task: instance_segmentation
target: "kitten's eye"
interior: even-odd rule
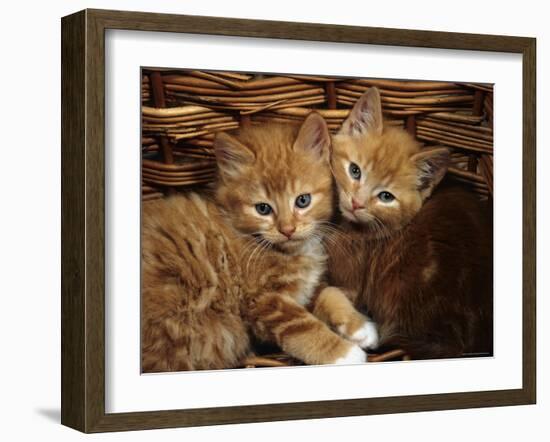
[[[377,196],[381,202],[385,203],[389,203],[393,201],[395,198],[395,196],[389,192],[385,191],[381,191]]]
[[[297,197],[295,201],[295,205],[300,208],[305,208],[309,206],[311,202],[311,195],[309,194],[302,194]]]
[[[261,215],[265,216],[269,215],[272,211],[272,209],[270,205],[266,203],[259,203],[255,205],[256,211]]]
[[[352,162],[353,163],[350,163],[348,170],[350,175],[353,179],[358,180],[361,178],[361,171],[360,167],[356,164]]]

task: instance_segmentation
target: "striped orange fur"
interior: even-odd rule
[[[475,195],[462,187],[444,180],[450,157],[447,148],[423,147],[405,129],[384,125],[379,91],[372,87],[358,100],[341,129],[333,138],[332,166],[338,190],[341,218],[338,236],[341,246],[329,249],[329,283],[349,290],[356,307],[369,312],[380,327],[381,345],[403,348],[413,359],[457,357],[464,354],[491,355],[493,351],[493,300],[492,211],[489,203],[479,201]]]
[[[325,122],[318,114],[311,114],[301,126],[281,125],[247,126],[234,135],[219,134],[214,142],[220,178],[211,192],[181,194],[164,199],[144,203],[142,221],[142,371],[149,372],[229,368],[239,366],[250,352],[252,338],[276,343],[285,351],[308,364],[363,362],[367,357],[357,344],[334,332],[329,326],[338,327],[341,334],[352,339],[365,323],[365,319],[352,308],[342,309],[353,317],[353,321],[336,316],[337,325],[326,312],[340,298],[347,302],[345,295],[337,289],[325,288],[316,298],[320,302],[316,311],[329,325],[319,319],[306,308],[322,285],[327,259],[323,244],[333,210],[333,185],[329,163],[330,136]],[[309,201],[308,207],[298,207],[297,198],[301,196],[300,204]],[[272,212],[261,214],[268,209],[258,204],[268,205]]]

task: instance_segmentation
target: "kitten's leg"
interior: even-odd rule
[[[375,349],[380,341],[376,324],[369,318],[357,311],[349,299],[343,291],[336,287],[329,287],[323,289],[319,294],[314,301],[313,310],[313,314],[337,330],[340,334],[353,342],[357,343],[362,348]]]
[[[250,311],[254,332],[262,339],[274,340],[285,352],[309,365],[324,364],[352,364],[366,362],[367,355],[358,345],[348,341],[332,331],[329,327],[299,304],[291,296],[274,293],[264,295],[254,300]]]

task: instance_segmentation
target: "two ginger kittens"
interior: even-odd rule
[[[252,349],[252,339],[275,343],[290,355],[309,364],[361,363],[367,360],[365,350],[379,345],[400,345],[416,357],[458,356],[467,351],[490,351],[492,336],[479,340],[480,328],[492,328],[491,287],[475,276],[485,272],[485,265],[491,262],[490,245],[477,241],[484,233],[477,203],[463,191],[452,190],[442,198],[429,198],[447,170],[448,152],[443,149],[424,152],[404,130],[383,127],[379,92],[373,87],[358,101],[338,134],[331,138],[325,120],[314,112],[299,126],[273,124],[245,127],[235,134],[219,133],[214,143],[219,172],[214,191],[179,195],[143,204],[142,227],[142,371],[149,372],[230,368],[239,366]],[[457,219],[463,220],[454,227],[468,237],[467,243],[441,245],[441,236],[446,242]],[[470,291],[473,286],[486,291],[480,298]],[[460,260],[461,272],[447,271]],[[336,222],[335,199],[342,219]],[[456,290],[443,289],[449,284],[456,284]],[[448,202],[457,199],[455,208]],[[452,253],[459,255],[449,262]]]

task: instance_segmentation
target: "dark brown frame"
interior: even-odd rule
[[[536,40],[532,38],[331,25],[99,10],[84,10],[62,19],[62,377],[61,423],[84,432],[97,432],[330,417],[527,404],[536,403],[536,338],[535,334],[536,228]],[[523,55],[523,382],[522,389],[407,396],[198,409],[105,414],[105,328],[104,305],[105,195],[104,46],[106,29],[120,29],[337,42],[518,53]]]

